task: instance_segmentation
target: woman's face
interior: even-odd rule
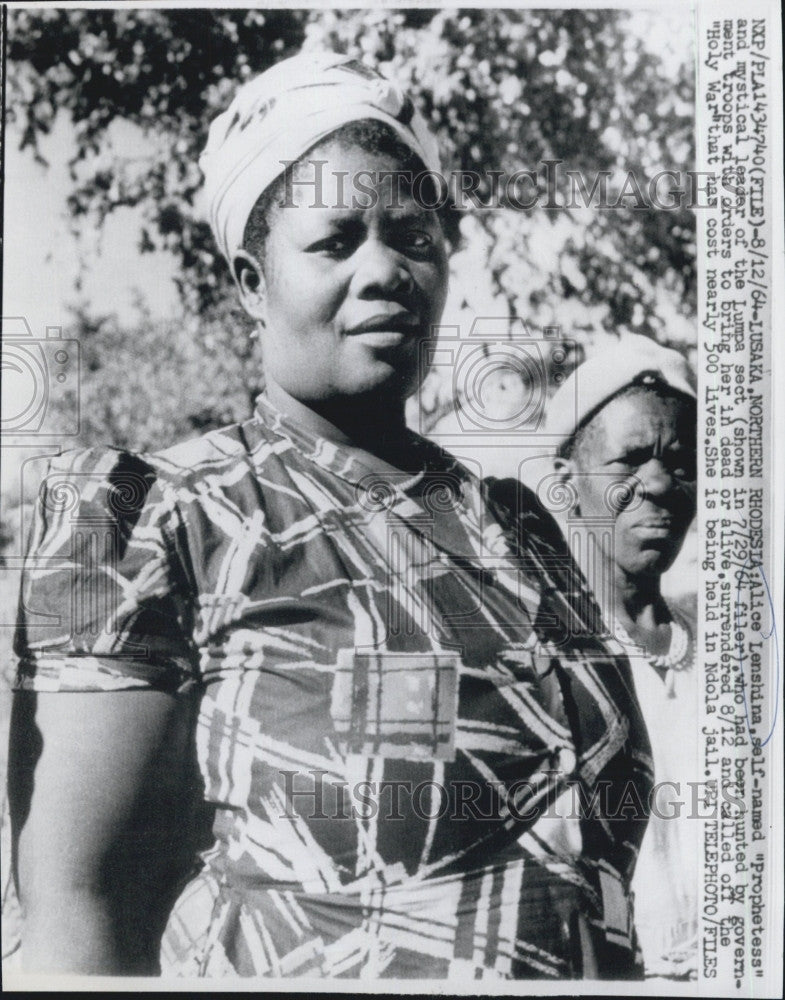
[[[687,401],[647,391],[613,399],[594,417],[574,455],[575,475],[574,482],[582,518],[613,519],[614,562],[626,573],[632,575],[660,575],[670,567],[678,554],[695,513],[696,439],[695,410]],[[614,494],[617,500],[626,494],[632,501],[627,507],[610,502]]]
[[[385,399],[400,403],[417,388],[425,375],[419,346],[440,319],[446,294],[447,264],[443,233],[436,213],[420,208],[403,182],[398,193],[384,173],[403,169],[391,155],[368,153],[357,147],[347,150],[329,141],[314,150],[287,190],[286,205],[274,208],[265,254],[265,266],[260,299],[265,327],[261,335],[266,380],[272,380],[300,402],[337,401],[371,394],[375,402]],[[364,200],[353,179],[373,193]],[[326,161],[320,168],[311,161]],[[320,190],[313,185],[320,178]]]

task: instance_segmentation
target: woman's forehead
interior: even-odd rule
[[[362,149],[357,156],[328,158],[315,152],[286,179],[278,204],[281,209],[305,209],[309,211],[293,213],[314,224],[328,222],[343,223],[356,219],[361,219],[369,213],[382,214],[394,220],[421,219],[436,216],[433,206],[435,189],[428,178],[400,165],[396,158],[385,154],[368,154]]]
[[[302,166],[306,166],[313,161],[327,161],[331,168],[336,170],[347,169],[376,169],[386,167],[411,170],[413,162],[417,162],[416,153],[399,143],[395,149],[379,147],[373,139],[358,141],[352,137],[338,134],[327,137],[316,145],[298,161],[298,169]]]
[[[328,148],[317,147],[298,163],[285,180],[285,205],[307,205],[335,208],[340,210],[373,207],[383,198],[385,207],[395,209],[408,202],[417,201],[416,194],[427,179],[424,171],[413,171],[410,161],[385,152],[372,152],[359,148],[345,149],[333,146]]]
[[[276,215],[276,222],[285,219],[299,229],[334,227],[338,229],[348,229],[359,226],[366,227],[376,221],[394,226],[415,223],[419,225],[439,224],[435,211],[423,208],[410,196],[403,196],[395,203],[383,196],[383,192],[379,192],[378,197],[350,199],[345,204],[333,203],[317,204],[301,198],[294,204],[285,204]]]
[[[596,415],[591,422],[599,433],[592,436],[601,440],[607,446],[636,446],[650,443],[664,435],[686,442],[694,431],[690,417],[694,416],[694,411],[688,400],[647,390],[620,396],[610,400]]]

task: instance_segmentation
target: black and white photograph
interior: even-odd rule
[[[747,10],[710,0],[659,5],[365,6],[8,3],[3,6],[0,759],[2,774],[2,970],[6,988],[206,989],[489,994],[618,993],[676,996],[778,996],[782,977],[783,862],[781,698],[783,559],[783,346],[773,334],[783,317],[781,32],[777,4],[753,2]]]

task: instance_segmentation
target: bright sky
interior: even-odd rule
[[[132,318],[134,293],[138,289],[156,316],[168,316],[176,311],[177,299],[172,277],[174,269],[167,254],[140,254],[137,248],[140,214],[132,209],[119,209],[109,217],[102,233],[90,234],[80,247],[70,232],[66,200],[71,187],[66,160],[73,154],[73,142],[68,121],[64,116],[40,146],[49,167],[36,163],[29,150],[19,151],[19,131],[9,125],[6,132],[4,295],[2,308],[5,316],[26,316],[35,336],[42,335],[46,326],[68,326],[67,304],[75,302],[81,295],[98,312],[115,312],[122,318]],[[88,256],[82,293],[76,291],[80,252]]]

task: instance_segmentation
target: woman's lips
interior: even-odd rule
[[[653,539],[664,538],[670,537],[673,533],[674,525],[670,519],[659,519],[640,522],[632,526],[632,530],[642,537]]]
[[[376,314],[345,330],[346,335],[351,336],[370,334],[393,332],[404,334],[415,332],[419,327],[419,318],[414,314],[408,311],[398,311],[393,313]]]
[[[352,337],[360,337],[364,341],[376,347],[393,347],[398,346],[418,331],[420,326],[418,317],[413,313],[406,311],[399,311],[394,313],[377,314],[345,330],[346,335]]]

